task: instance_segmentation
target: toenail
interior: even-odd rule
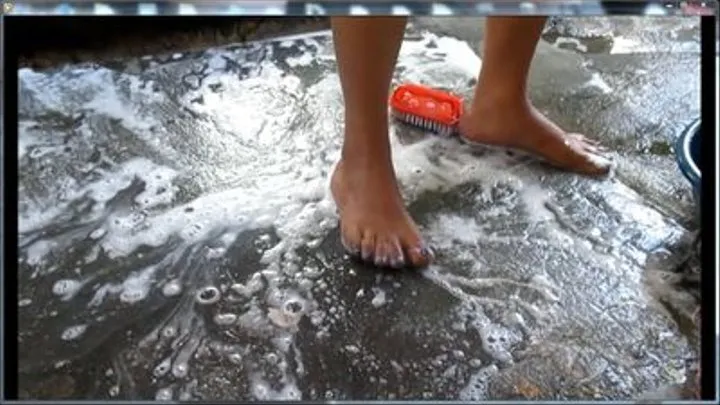
[[[380,256],[376,257],[374,263],[378,266],[387,266],[388,262],[388,261],[387,257],[378,257]]]
[[[360,250],[357,244],[355,243],[350,243],[344,234],[340,233],[340,240],[342,245],[349,251],[355,251],[359,252]]]
[[[402,257],[397,257],[391,260],[391,266],[394,268],[400,268],[404,266],[404,258]]]
[[[372,252],[362,251],[361,256],[363,260],[368,261],[372,258]]]
[[[427,258],[431,258],[434,257],[434,253],[431,247],[423,246],[420,251],[420,252],[423,256]]]
[[[354,256],[358,255],[360,252],[360,250],[358,248],[348,245],[343,239],[342,244],[347,253]]]

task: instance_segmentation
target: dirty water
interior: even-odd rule
[[[167,399],[446,399],[575,398],[626,399],[657,387],[684,383],[696,356],[692,324],[687,331],[673,319],[687,319],[697,306],[697,296],[674,286],[693,276],[677,270],[689,261],[697,227],[689,190],[666,150],[652,145],[669,144],[683,123],[694,119],[699,110],[699,55],[690,51],[581,55],[542,43],[534,65],[532,90],[538,106],[569,129],[585,131],[613,146],[617,169],[609,179],[593,180],[558,172],[522,156],[475,148],[396,125],[391,135],[395,167],[412,212],[439,256],[435,264],[421,272],[381,272],[353,262],[343,253],[338,240],[336,210],[326,191],[327,176],[338,156],[342,123],[341,96],[329,34],[322,32],[257,43],[129,60],[111,66],[75,65],[47,71],[19,70],[19,356],[22,398]],[[394,80],[422,82],[469,95],[480,64],[474,41],[415,28],[408,29]]]

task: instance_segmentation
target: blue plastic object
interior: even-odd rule
[[[701,134],[700,129],[701,121],[698,119],[689,125],[677,139],[675,143],[675,153],[678,164],[681,171],[691,184],[692,186],[696,203],[699,206],[701,202],[701,171],[700,167],[701,143]]]

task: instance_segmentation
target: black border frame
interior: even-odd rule
[[[17,225],[18,199],[17,194],[18,186],[17,169],[18,171],[17,150],[18,131],[17,124],[18,109],[17,104],[18,85],[17,81],[18,61],[17,57],[19,42],[7,40],[15,37],[12,33],[12,26],[17,23],[13,17],[4,16],[2,21],[3,37],[3,71],[4,75],[3,114],[3,163],[2,186],[4,190],[3,231],[3,267],[2,338],[2,400],[13,400],[18,399],[18,374],[17,339],[13,338],[18,330],[18,317],[17,286],[18,282],[17,267],[17,252],[18,240]]]
[[[707,229],[702,234],[703,253],[703,270],[701,288],[701,298],[704,304],[701,308],[701,327],[700,332],[701,348],[700,363],[701,367],[700,386],[700,399],[717,401],[718,396],[718,341],[716,320],[718,308],[714,305],[718,292],[715,288],[718,275],[718,246],[716,237],[718,201],[715,201],[717,182],[717,174],[714,169],[716,161],[719,157],[715,155],[718,141],[716,132],[717,119],[716,92],[718,91],[716,58],[717,24],[717,16],[702,16],[701,21],[701,117],[702,148],[704,153],[700,167],[711,170],[702,170],[702,222],[713,224],[709,233]]]

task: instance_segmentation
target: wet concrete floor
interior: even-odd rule
[[[690,19],[592,20],[573,21],[576,32],[551,27],[539,47],[532,74],[532,96],[538,106],[567,129],[588,134],[609,146],[617,167],[610,179],[594,180],[561,173],[523,156],[470,147],[395,124],[392,139],[396,168],[412,212],[438,253],[437,263],[422,272],[384,272],[352,262],[339,247],[335,210],[326,193],[326,177],[338,155],[342,123],[341,96],[329,34],[325,32],[197,52],[150,56],[101,65],[70,65],[50,70],[21,69],[19,115],[19,343],[21,395],[25,398],[162,399],[478,399],[543,398],[628,399],[663,386],[684,384],[696,357],[696,329],[690,317],[698,304],[692,290],[677,285],[697,282],[691,258],[697,223],[690,191],[673,160],[671,142],[699,113],[699,23]],[[476,54],[483,32],[469,20],[419,20],[408,30],[394,80],[422,82],[469,96],[481,62]],[[654,33],[662,28],[673,47],[659,51]],[[604,23],[608,30],[584,35]]]

